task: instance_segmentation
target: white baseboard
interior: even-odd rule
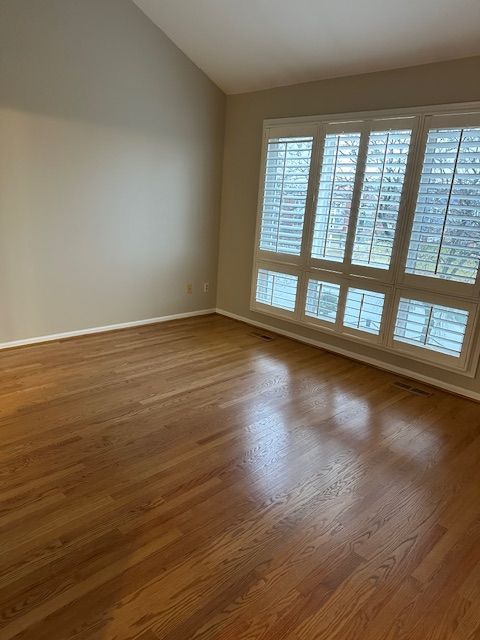
[[[431,377],[416,373],[408,369],[388,364],[374,358],[361,356],[347,349],[333,346],[320,340],[307,338],[296,333],[280,329],[265,323],[252,320],[248,318],[217,308],[216,313],[284,336],[349,358],[404,377],[416,380],[434,387],[480,402],[480,393],[468,390],[458,386],[443,382]]]
[[[265,323],[256,321],[221,309],[207,309],[158,317],[79,330],[0,343],[0,350],[52,341],[56,341],[84,335],[100,333],[139,326],[154,324],[180,319],[216,313],[299,341],[373,366],[438,388],[480,402],[480,393],[468,390],[458,386],[443,382],[431,377],[416,373],[408,369],[388,364],[374,358],[360,356],[346,349],[333,346],[320,340],[307,338],[296,333],[280,329]]]
[[[35,337],[7,342],[0,343],[0,350],[52,341],[56,341],[69,338],[91,334],[100,333],[122,329],[146,325],[161,323],[173,320],[205,315],[216,313],[216,309],[205,309],[196,311],[182,313],[140,320],[121,323],[66,332]]]

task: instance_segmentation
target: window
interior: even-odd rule
[[[282,310],[293,312],[295,308],[297,285],[298,280],[297,276],[271,270],[260,268],[257,274],[256,299],[257,303],[267,305]]]
[[[480,113],[456,106],[437,114],[427,109],[381,113],[271,123],[265,127],[259,211],[251,308],[365,342],[474,376],[474,332],[480,304]]]
[[[336,322],[339,299],[340,291],[340,285],[333,283],[309,278],[306,298],[305,315],[331,324]]]
[[[352,262],[359,265],[371,266],[382,269],[388,269],[390,265],[399,214],[411,137],[411,130],[375,131],[370,134],[366,159],[366,163],[354,240]]]
[[[325,138],[322,167],[320,173],[318,195],[313,236],[312,257],[331,260],[337,262],[342,262],[345,254],[346,242],[354,188],[360,139],[360,133],[343,133],[339,134],[327,134]]]
[[[453,128],[431,129],[428,134],[408,254],[406,272],[471,284],[476,282],[480,251],[480,128]]]
[[[382,319],[385,294],[378,292],[365,290],[349,287],[347,294],[343,324],[347,327],[379,336]]]
[[[265,178],[260,241],[260,248],[267,251],[298,255],[300,254],[309,176],[311,154],[313,141],[312,137],[282,137],[269,140],[267,149]]]
[[[405,298],[400,298],[396,320],[394,335],[395,340],[457,357],[460,356],[468,320],[468,311]]]

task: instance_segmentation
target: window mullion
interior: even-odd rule
[[[301,249],[301,267],[308,268],[311,263],[311,253],[312,249],[315,214],[318,196],[320,173],[326,133],[324,126],[319,126],[316,131],[314,137],[310,168],[307,198],[304,221],[304,228]]]
[[[396,305],[398,286],[402,282],[405,269],[410,238],[423,161],[426,145],[426,132],[428,128],[425,116],[420,116],[418,123],[413,129],[411,141],[411,148],[405,176],[405,187],[406,191],[403,197],[404,206],[399,209],[399,223],[397,227],[391,259],[392,279],[393,288],[384,318],[384,341],[393,348],[393,340],[397,309]]]
[[[351,264],[354,240],[356,224],[358,216],[362,187],[366,164],[370,126],[367,124],[362,127],[361,136],[358,155],[356,173],[351,206],[349,220],[345,249],[345,255],[343,263],[343,271],[348,274],[351,272]]]
[[[479,262],[479,267],[477,271],[477,275],[475,283],[473,286],[473,289],[475,298],[478,298],[480,295],[480,259]]]
[[[300,275],[295,312],[296,318],[300,319],[304,312],[306,304],[308,279],[307,272],[310,264],[311,248],[313,240],[313,234],[315,210],[318,193],[318,179],[323,151],[325,135],[325,131],[324,127],[318,126],[314,134],[307,193],[307,199],[305,208],[303,233],[300,257],[300,266],[302,270]]]
[[[297,290],[297,294],[294,315],[298,322],[300,321],[303,315],[306,304],[308,281],[308,277],[306,269],[301,269],[299,276]]]
[[[345,311],[347,294],[348,290],[348,283],[344,280],[341,285],[340,292],[337,309],[337,316],[335,325],[337,332],[341,333],[343,330],[343,323]]]
[[[416,137],[412,142],[414,145],[414,154],[412,162],[412,172],[408,179],[408,193],[406,199],[404,221],[401,229],[399,229],[399,236],[401,244],[398,248],[398,255],[394,263],[394,283],[397,284],[404,281],[409,246],[413,228],[413,224],[417,199],[419,190],[423,163],[426,150],[429,125],[431,117],[421,116]]]

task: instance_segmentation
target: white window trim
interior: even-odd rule
[[[472,114],[480,115],[480,102],[410,108],[264,120],[261,153],[253,271],[251,289],[250,310],[338,336],[347,340],[371,344],[381,350],[412,358],[469,377],[475,377],[480,351],[480,340],[478,336],[478,316],[480,312],[480,269],[475,285],[466,285],[405,273],[408,245],[422,166],[424,150],[429,127],[462,126],[472,125]],[[349,132],[362,129],[361,146],[368,144],[368,135],[364,130],[368,121],[374,120],[373,129],[384,130],[388,128],[388,119],[392,119],[392,129],[413,122],[412,137],[401,208],[409,213],[399,218],[395,237],[404,239],[394,243],[390,270],[384,270],[309,258],[311,244],[323,146],[323,132]],[[268,252],[259,249],[267,144],[269,138],[294,135],[314,136],[307,196],[302,246],[300,256]],[[393,331],[398,303],[401,296],[452,306],[458,301],[458,308],[468,309],[470,313],[461,356],[457,358],[393,340]],[[378,336],[342,326],[347,285],[385,292],[382,328]],[[297,293],[295,311],[291,312],[256,302],[257,271],[261,267],[298,276]],[[342,284],[336,323],[329,323],[306,315],[303,308],[309,277]],[[349,226],[349,236],[355,231],[354,219]],[[361,179],[364,170],[359,167],[357,179]]]

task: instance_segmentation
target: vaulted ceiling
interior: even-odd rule
[[[134,0],[139,7],[163,30],[172,41],[226,93],[236,93],[326,78],[402,67],[480,54],[480,0],[179,0]]]

